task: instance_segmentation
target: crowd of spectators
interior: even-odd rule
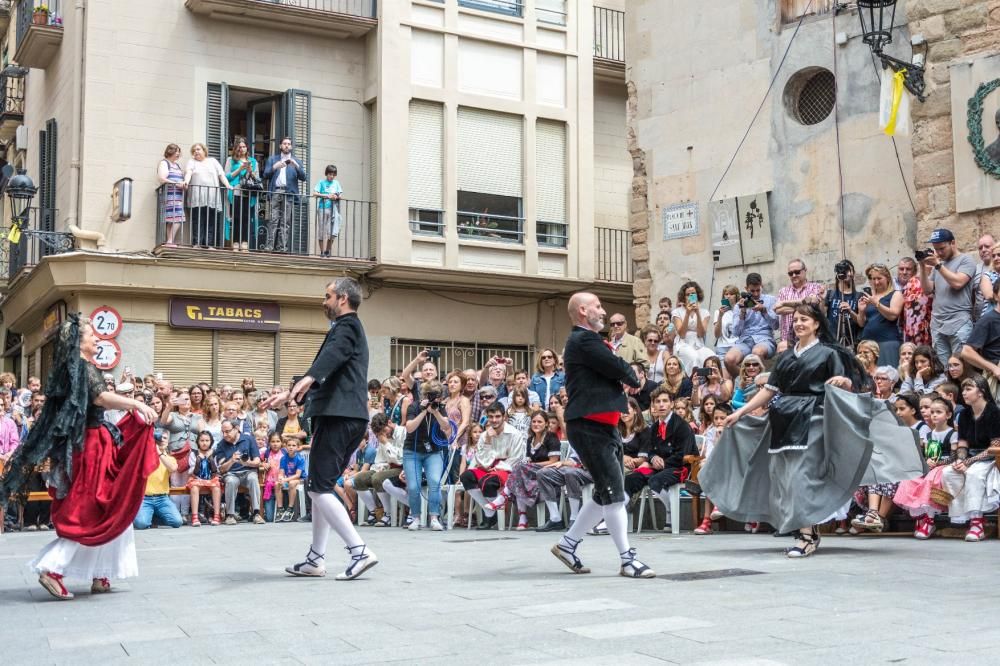
[[[1000,479],[991,456],[1000,454],[1000,302],[1000,283],[991,235],[978,241],[979,264],[960,252],[950,231],[939,228],[916,257],[901,257],[894,269],[878,262],[864,268],[865,285],[859,288],[852,261],[840,261],[829,284],[811,281],[804,260],[787,262],[788,283],[771,296],[758,273],[748,273],[742,286],[724,285],[719,303],[708,304],[702,286],[690,280],[678,289],[676,306],[669,296],[661,299],[653,323],[635,331],[621,311],[610,314],[607,343],[634,370],[639,386],[625,388],[630,408],[619,418],[631,511],[646,488],[665,504],[674,485],[690,496],[697,534],[710,534],[719,515],[697,485],[698,470],[713,448],[730,413],[746,404],[766,381],[774,355],[796,343],[789,321],[795,308],[805,302],[819,306],[842,345],[850,347],[870,376],[870,392],[887,403],[918,436],[932,474],[920,481],[858,488],[854,520],[837,523],[837,532],[881,531],[894,506],[901,506],[917,519],[916,537],[929,538],[939,513],[968,526],[967,541],[983,538],[983,514],[1000,506]],[[530,527],[532,507],[545,505],[548,515],[536,527],[543,532],[567,527],[560,502],[564,491],[572,523],[590,478],[565,436],[566,380],[559,351],[543,347],[531,368],[516,367],[513,359],[493,355],[480,367],[439,372],[440,351],[425,348],[394,376],[369,382],[370,427],[338,484],[337,494],[355,519],[377,528],[391,525],[393,501],[403,507],[405,528],[441,530],[449,507],[457,525],[496,528],[500,510],[515,509],[518,530]],[[175,386],[168,378],[105,375],[110,388],[150,404],[160,415],[154,437],[163,454],[160,468],[151,479],[135,527],[309,521],[309,502],[302,490],[308,479],[310,426],[293,401],[280,413],[263,408],[264,401],[282,386],[259,388],[247,377],[240,387],[206,385]],[[13,374],[0,375],[0,464],[8,458],[45,403],[38,377],[17,390]],[[26,529],[46,529],[47,519],[42,501],[23,507]],[[455,506],[447,507],[446,486],[455,491]],[[44,490],[44,470],[40,470],[36,490]],[[754,533],[760,526],[749,522],[743,527]]]

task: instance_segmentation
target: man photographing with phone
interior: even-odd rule
[[[952,232],[944,227],[934,230],[928,242],[934,248],[929,254],[925,250],[916,253],[920,266],[921,285],[925,294],[932,295],[934,300],[930,327],[933,349],[943,365],[947,365],[949,357],[960,355],[962,347],[972,331],[972,311],[974,296],[972,279],[976,272],[976,264],[972,258],[959,252]]]
[[[290,227],[294,206],[299,203],[299,182],[306,180],[307,175],[305,169],[292,154],[292,138],[284,137],[280,141],[279,153],[268,158],[263,175],[267,184],[270,208],[270,217],[267,224],[267,237],[263,249],[267,251],[287,252],[288,231]]]
[[[739,373],[740,364],[745,356],[752,353],[757,355],[764,361],[775,353],[776,345],[773,331],[778,325],[778,317],[775,312],[776,300],[774,296],[763,293],[762,279],[759,273],[749,273],[746,278],[746,290],[740,294],[740,300],[733,306],[734,312],[733,335],[738,341],[727,351],[724,362],[731,376],[736,377]]]

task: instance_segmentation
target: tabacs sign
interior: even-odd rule
[[[277,303],[172,298],[169,304],[169,321],[171,326],[181,328],[191,328],[272,332],[278,331],[280,320],[280,309]]]

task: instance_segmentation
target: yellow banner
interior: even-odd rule
[[[900,70],[893,75],[892,86],[892,101],[889,119],[884,130],[885,134],[892,136],[895,134],[898,113],[904,90],[904,82],[906,70]]]

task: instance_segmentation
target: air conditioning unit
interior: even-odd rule
[[[15,146],[17,150],[27,150],[29,141],[28,128],[24,125],[20,125],[16,128],[15,135]]]

